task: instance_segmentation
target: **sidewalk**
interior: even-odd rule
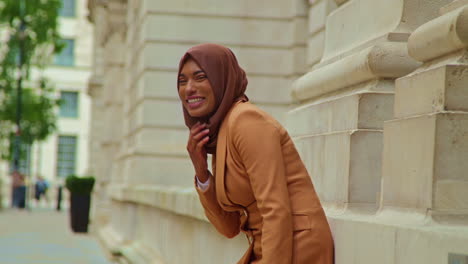
[[[50,209],[33,209],[30,211],[22,211],[6,209],[0,212],[0,264],[109,264],[113,263],[106,259],[104,252],[94,237],[87,234],[74,234],[69,227],[69,223],[68,212],[57,212]]]

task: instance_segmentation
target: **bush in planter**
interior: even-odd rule
[[[70,213],[71,227],[74,232],[88,232],[89,217],[91,197],[91,193],[95,182],[95,178],[91,176],[87,177],[79,177],[72,175],[67,177],[65,182],[65,186],[70,192]]]

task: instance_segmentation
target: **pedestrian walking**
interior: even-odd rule
[[[43,197],[47,203],[48,201],[47,196],[47,192],[49,187],[49,183],[41,176],[39,176],[35,184],[35,192],[34,196],[36,200],[37,204],[38,202],[38,205]]]
[[[185,122],[190,131],[187,147],[195,172],[195,185],[207,217],[220,233],[230,238],[235,236],[241,231],[247,235],[250,246],[238,263],[275,264],[308,264],[312,263],[329,264],[333,263],[333,242],[331,233],[326,217],[307,171],[287,131],[274,118],[251,103],[245,93],[248,81],[245,73],[239,65],[233,52],[228,48],[214,44],[201,44],[188,50],[180,60],[177,85],[179,95],[183,108]],[[212,173],[208,170],[207,154],[212,154]],[[208,247],[204,253],[209,254]]]

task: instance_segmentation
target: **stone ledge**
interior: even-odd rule
[[[149,264],[147,263],[156,264],[165,264],[161,257],[155,253],[150,249],[146,246],[138,241],[139,240],[124,242],[109,224],[99,230],[97,233],[98,238],[112,260],[118,263],[123,264]]]
[[[208,221],[204,214],[204,211],[199,201],[198,196],[194,187],[183,187],[156,185],[138,185],[134,186],[112,186],[109,191],[112,199],[123,202],[132,202],[162,209],[173,213],[190,217],[204,221]]]
[[[411,57],[412,57],[419,61],[425,62],[459,50],[468,47],[468,5],[466,5],[443,15],[417,28],[408,40],[408,51]]]
[[[388,210],[374,215],[368,215],[348,213],[328,217],[335,241],[336,263],[361,264],[380,263],[384,264],[407,263],[419,263],[434,264],[447,263],[449,253],[467,254],[468,250],[468,225],[441,225],[432,222],[426,216],[415,217],[413,212],[400,212],[396,210]]]
[[[403,42],[383,42],[373,46],[339,60],[316,69],[304,75],[294,82],[291,95],[294,99],[301,100],[305,100],[313,98],[351,86],[360,83],[380,78],[396,78],[401,77],[415,70],[420,64],[410,57],[407,52],[407,45]]]

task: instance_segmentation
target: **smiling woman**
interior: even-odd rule
[[[180,98],[188,112],[191,116],[201,118],[208,116],[212,113],[215,108],[215,100],[213,90],[205,72],[203,71],[193,59],[188,59],[184,65],[179,75],[178,84],[179,94]]]
[[[202,44],[189,49],[179,63],[178,90],[184,112],[185,122],[190,131],[187,147],[195,172],[195,185],[207,217],[219,232],[229,238],[234,237],[241,231],[247,235],[250,246],[238,264],[308,264],[312,263],[329,264],[333,263],[333,241],[327,221],[311,180],[287,131],[272,117],[249,102],[245,92],[248,82],[245,74],[232,51],[225,47],[213,44]],[[213,154],[213,173],[209,172],[207,162],[207,153]]]

